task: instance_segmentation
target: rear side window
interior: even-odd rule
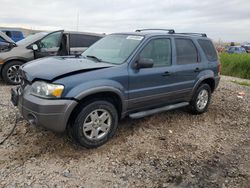
[[[92,45],[94,43],[102,37],[96,36],[87,35],[81,34],[71,34],[70,37],[70,47],[74,48],[79,47],[88,47]]]
[[[177,60],[177,64],[181,65],[197,63],[198,61],[198,55],[197,50],[192,40],[188,39],[175,39],[176,51]]]
[[[207,40],[199,39],[198,42],[205,54],[209,62],[210,61],[216,61],[218,59],[216,50],[215,49],[211,41],[209,40]]]

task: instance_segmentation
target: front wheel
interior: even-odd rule
[[[10,61],[12,62],[7,62],[4,66],[2,72],[2,76],[4,81],[9,84],[13,85],[17,85],[20,84],[21,80],[20,73],[19,75],[19,70],[21,66],[23,63],[24,62],[16,61]]]
[[[210,102],[211,96],[211,89],[209,85],[207,84],[202,84],[196,91],[194,94],[194,95],[190,104],[191,110],[193,114],[200,114],[206,112],[208,108]]]
[[[112,103],[105,101],[103,101],[99,100],[101,101],[96,101],[84,106],[77,116],[73,124],[73,136],[80,144],[81,145],[87,148],[95,148],[104,144],[114,135],[117,129],[118,123],[118,114],[116,109]]]

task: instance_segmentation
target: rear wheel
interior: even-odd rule
[[[94,148],[102,145],[108,141],[115,133],[118,125],[118,114],[116,109],[112,103],[105,101],[100,101],[95,101],[83,107],[82,109],[76,117],[75,121],[73,123],[73,137],[83,146],[89,148]]]
[[[16,85],[20,84],[21,80],[21,78],[19,72],[20,67],[23,63],[24,62],[16,61],[12,61],[10,62],[5,64],[3,68],[2,73],[3,80],[7,83],[12,85]]]
[[[209,85],[207,84],[202,84],[196,91],[190,104],[192,113],[196,114],[200,114],[206,112],[208,108],[210,102],[211,96],[211,89]]]

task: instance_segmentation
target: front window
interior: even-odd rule
[[[39,49],[42,51],[44,49],[57,49],[55,50],[59,49],[61,38],[61,31],[59,32],[55,32],[51,34],[50,34],[44,38],[37,44]]]
[[[151,59],[154,63],[153,67],[159,67],[170,66],[171,64],[171,44],[170,39],[166,39],[162,38],[160,39],[154,39],[150,41],[142,51],[140,54],[140,58]]]
[[[135,35],[109,35],[98,41],[90,47],[82,54],[84,57],[88,57],[93,56],[104,62],[115,64],[121,64],[125,62],[126,60],[140,43],[144,37]]]

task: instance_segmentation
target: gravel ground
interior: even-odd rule
[[[211,104],[207,113],[197,116],[189,114],[187,110],[183,109],[167,112],[137,120],[126,119],[122,121],[115,137],[105,145],[97,149],[89,150],[80,147],[71,142],[65,134],[56,134],[29,125],[25,120],[20,120],[14,133],[0,148],[0,187],[242,187],[249,187],[250,181],[250,87],[243,86],[230,82],[235,78],[223,76],[219,87],[213,96]],[[15,115],[13,107],[0,107],[0,141],[4,138],[13,125]],[[10,87],[0,83],[0,103],[8,103],[10,96],[9,92]],[[238,98],[237,94],[242,90],[245,94],[242,98]]]

